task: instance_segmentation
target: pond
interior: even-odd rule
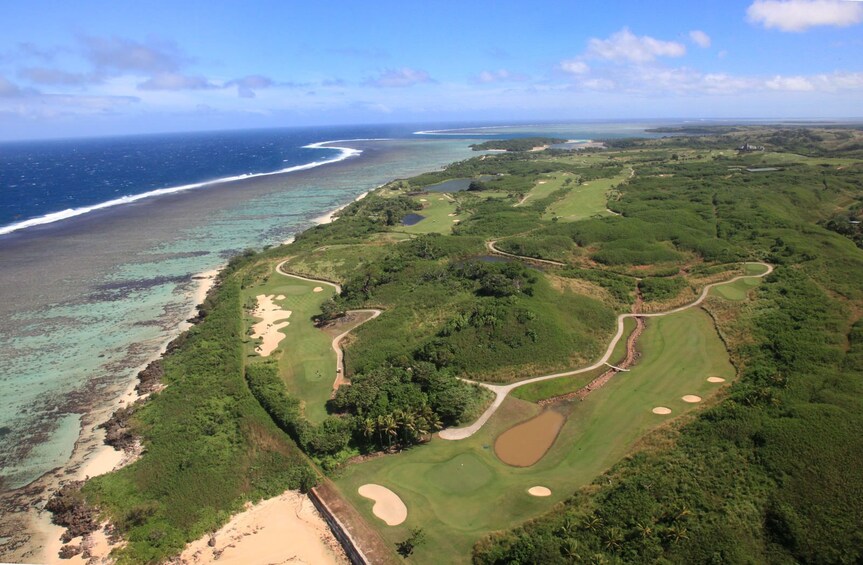
[[[548,409],[531,419],[516,425],[502,433],[495,442],[494,446],[495,452],[499,459],[509,465],[519,467],[529,467],[539,462],[551,447],[556,439],[566,420],[566,415],[552,409]]]
[[[412,214],[408,214],[402,218],[401,222],[403,226],[411,226],[416,224],[425,219],[425,216],[418,214],[410,213]]]
[[[462,178],[460,179],[454,179],[446,181],[426,187],[422,190],[429,192],[444,193],[448,193],[464,191],[468,189],[471,182],[477,179],[468,178]],[[485,182],[493,178],[492,176],[486,175],[482,175],[478,180]]]

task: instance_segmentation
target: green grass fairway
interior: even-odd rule
[[[755,279],[750,278],[746,279],[742,279],[733,283],[717,286],[711,289],[710,294],[713,296],[717,296],[734,301],[741,301],[746,299],[750,290],[759,285],[762,279],[758,278]]]
[[[326,417],[325,403],[330,397],[336,374],[336,356],[331,346],[332,338],[313,325],[311,317],[320,312],[320,305],[334,294],[333,287],[286,277],[273,271],[266,283],[244,290],[244,301],[262,294],[285,295],[285,299],[274,301],[284,309],[292,311],[288,326],[281,330],[285,337],[271,356],[278,360],[279,369],[288,391],[305,401],[305,414],[309,420],[316,423],[322,421]],[[254,362],[261,359],[254,351],[254,339],[246,345],[247,362]],[[247,316],[247,328],[258,320]],[[319,285],[325,290],[317,293],[312,291]]]
[[[415,212],[425,217],[422,221],[411,226],[397,226],[394,230],[410,234],[424,234],[431,233],[450,234],[455,220],[461,220],[464,216],[448,216],[456,213],[457,203],[441,193],[429,193],[413,198],[423,205],[423,210]]]
[[[516,205],[526,205],[533,201],[545,198],[557,190],[561,189],[566,179],[574,179],[573,175],[563,174],[558,174],[540,178],[529,192],[525,201],[521,204],[516,203]]]
[[[539,412],[539,406],[510,396],[482,430],[467,440],[452,442],[438,439],[395,455],[377,458],[347,467],[336,483],[341,491],[372,525],[379,527],[386,540],[393,544],[406,538],[411,528],[422,527],[428,540],[417,549],[412,559],[419,563],[468,563],[473,543],[487,532],[512,527],[545,511],[591,481],[625,455],[643,434],[698,405],[682,402],[681,396],[692,394],[708,398],[722,386],[708,383],[707,376],[720,376],[730,381],[736,375],[709,316],[698,308],[661,318],[651,319],[639,342],[642,358],[630,372],[617,375],[605,387],[592,393],[585,401],[569,404],[571,414],[554,446],[542,460],[531,468],[514,468],[501,463],[493,452],[494,439],[503,431]],[[372,515],[372,502],[357,495],[357,488],[366,483],[378,483],[391,489],[401,497],[409,509],[406,523],[391,528]],[[549,498],[535,498],[525,492],[532,486],[546,486],[553,491]],[[651,414],[652,408],[662,405],[673,409],[671,417]]]
[[[562,198],[548,207],[542,218],[549,220],[556,216],[562,221],[576,221],[596,215],[609,215],[607,209],[607,192],[613,187],[626,180],[629,176],[629,169],[615,177],[592,180],[580,186],[575,186]]]

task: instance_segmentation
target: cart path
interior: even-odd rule
[[[495,245],[497,242],[496,240],[486,241],[486,247],[490,253],[522,260],[530,262],[534,262],[556,266],[566,266],[566,263],[556,261],[518,255],[512,254],[498,249]]]
[[[333,393],[345,382],[344,352],[340,345],[342,340],[355,329],[371,320],[376,318],[381,315],[383,311],[378,309],[358,309],[356,310],[349,310],[345,313],[371,314],[370,317],[335,337],[332,341],[331,345],[336,354],[336,376],[333,385]],[[335,289],[336,294],[341,294],[341,286],[337,283],[321,279],[316,279],[289,273],[283,270],[282,267],[287,261],[283,261],[276,266],[276,272],[286,277],[329,286]]]
[[[775,269],[769,263],[757,262],[743,262],[743,265],[761,265],[767,269],[764,273],[752,275],[740,275],[729,280],[706,285],[701,294],[696,300],[689,304],[663,312],[653,313],[628,313],[620,314],[617,318],[617,331],[604,354],[598,361],[587,367],[575,370],[551,374],[532,378],[505,385],[495,385],[464,380],[484,387],[492,391],[496,396],[489,408],[480,416],[478,420],[469,426],[460,428],[449,428],[439,432],[440,438],[448,440],[461,440],[472,436],[486,423],[497,410],[511,391],[518,387],[537,382],[580,374],[597,369],[609,361],[615,347],[624,334],[624,321],[628,318],[645,318],[665,316],[683,311],[701,304],[706,298],[710,290],[714,287],[727,284],[731,284],[739,280],[749,278],[761,278],[770,274]],[[493,242],[489,242],[489,249],[493,248]],[[535,260],[531,258],[524,259]]]

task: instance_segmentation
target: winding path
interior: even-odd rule
[[[331,345],[336,354],[336,376],[333,386],[334,393],[345,381],[344,353],[340,345],[342,340],[352,331],[363,324],[378,317],[382,312],[382,310],[376,309],[358,309],[356,310],[349,310],[345,313],[360,313],[371,314],[370,317],[333,338]],[[282,268],[287,261],[283,261],[277,265],[275,270],[280,274],[286,277],[315,283],[327,285],[335,289],[336,294],[340,294],[342,290],[340,284],[320,279],[316,279],[302,276],[286,272]]]
[[[772,265],[761,262],[746,262],[742,264],[757,264],[766,267],[765,273],[750,275],[740,275],[729,280],[706,285],[698,298],[690,304],[659,313],[628,313],[620,314],[617,318],[617,331],[603,356],[595,363],[587,367],[575,370],[551,374],[527,379],[506,385],[494,385],[472,381],[466,381],[478,384],[494,392],[496,396],[493,402],[477,421],[469,426],[460,428],[449,428],[439,432],[440,438],[448,440],[460,440],[468,438],[477,432],[489,420],[512,390],[525,385],[552,379],[575,375],[591,371],[604,365],[610,359],[615,347],[624,334],[624,322],[627,318],[652,317],[660,317],[680,312],[699,305],[703,302],[713,287],[733,283],[744,278],[760,278],[768,275],[775,269]],[[494,242],[488,242],[491,249]]]
[[[566,263],[557,261],[517,255],[502,251],[495,246],[497,242],[496,240],[486,241],[486,247],[490,253],[522,260],[530,262],[534,262],[556,266],[566,266]]]

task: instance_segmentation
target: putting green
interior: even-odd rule
[[[736,374],[709,316],[701,309],[692,309],[650,321],[638,344],[643,356],[630,372],[617,374],[606,386],[590,394],[584,401],[568,404],[569,417],[550,451],[533,467],[517,468],[504,464],[493,454],[494,439],[507,428],[540,412],[537,405],[510,397],[478,433],[463,441],[434,440],[427,445],[350,466],[335,481],[341,493],[375,525],[369,505],[356,494],[358,486],[372,482],[385,485],[399,493],[408,508],[408,519],[400,526],[380,530],[384,538],[394,544],[408,536],[411,528],[422,527],[429,538],[412,557],[417,563],[468,563],[473,543],[488,532],[510,528],[551,508],[624,457],[644,434],[672,418],[698,408],[682,400],[684,395],[695,395],[708,399],[722,388],[707,382],[707,376],[719,376],[731,380]],[[537,484],[551,489],[551,497],[533,497],[526,490]],[[651,411],[656,405],[672,408],[672,417],[659,417]]]
[[[741,301],[747,299],[750,291],[755,287],[759,285],[762,279],[758,278],[754,279],[748,278],[739,280],[733,283],[725,284],[717,286],[711,289],[710,294],[713,296],[717,296],[734,301]],[[759,272],[752,273],[746,268],[747,274],[759,274]],[[754,266],[761,267],[759,264]],[[763,267],[760,271],[763,272]]]

